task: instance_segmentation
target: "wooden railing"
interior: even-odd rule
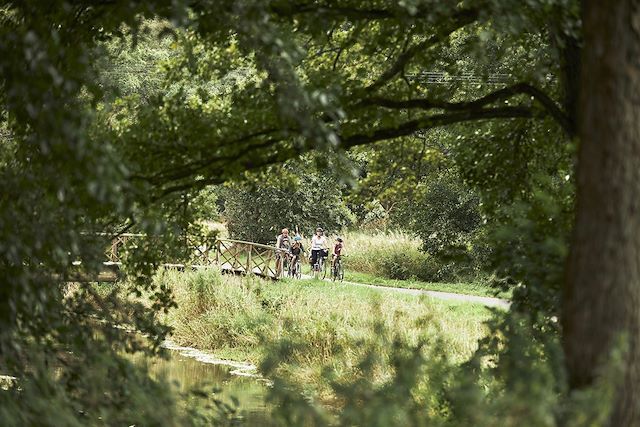
[[[203,238],[189,236],[185,239],[186,249],[188,254],[182,262],[171,260],[174,262],[164,262],[168,266],[184,266],[187,259],[190,265],[202,266],[210,266],[215,260],[215,256],[211,256],[210,251],[216,247],[214,241]],[[123,250],[127,244],[136,239],[144,239],[149,238],[153,239],[153,236],[148,236],[144,234],[128,234],[120,234],[111,241],[110,245],[106,251],[107,262],[113,264],[118,264],[122,262]]]
[[[250,242],[237,240],[223,239],[219,239],[216,243],[216,257],[215,262],[220,267],[223,272],[232,272],[236,274],[254,274],[263,277],[278,279],[282,273],[277,265],[277,254],[282,251],[276,247]]]
[[[111,263],[121,263],[121,254],[120,252],[130,239],[137,238],[143,238],[146,236],[143,234],[133,234],[128,233],[124,234],[120,234],[111,241],[111,246],[106,250],[107,261]]]
[[[275,247],[246,241],[226,239],[219,239],[214,242],[189,236],[186,240],[190,254],[190,262],[166,262],[162,264],[164,268],[191,269],[218,267],[224,273],[245,274],[252,274],[267,278],[278,279],[281,275],[277,263],[277,254],[282,251]],[[121,234],[112,240],[106,252],[106,265],[117,266],[122,262],[123,250],[133,239],[144,239],[149,237],[142,234]]]

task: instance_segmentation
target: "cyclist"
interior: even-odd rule
[[[317,264],[320,257],[325,258],[328,256],[327,245],[326,237],[323,234],[323,228],[318,227],[315,234],[312,238],[311,247],[311,265],[314,266]]]
[[[295,267],[301,258],[301,257],[305,252],[301,240],[302,240],[300,236],[296,236],[290,250],[290,254],[291,258],[290,265]]]
[[[284,254],[289,252],[291,245],[289,234],[289,230],[287,228],[283,228],[280,235],[277,237],[276,246],[279,249],[276,253],[276,270],[278,277],[282,273]]]
[[[302,242],[302,238],[300,235],[296,235],[293,240],[293,243],[292,248],[297,243],[299,246],[301,253],[305,254],[305,250]]]
[[[332,267],[336,267],[335,266],[336,261],[340,258],[342,250],[344,249],[343,239],[340,237],[336,237],[336,242],[333,248],[332,259]]]
[[[288,250],[291,245],[290,237],[289,235],[289,231],[287,228],[283,228],[280,235],[277,237],[276,246],[279,249]]]

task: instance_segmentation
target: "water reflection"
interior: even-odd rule
[[[195,388],[210,390],[214,387],[221,390],[217,397],[228,403],[234,398],[238,400],[240,410],[245,418],[245,425],[252,426],[267,426],[276,425],[269,421],[268,415],[269,411],[264,402],[264,397],[267,390],[267,384],[259,378],[234,375],[230,373],[238,368],[236,367],[202,362],[192,357],[184,356],[181,351],[168,350],[170,357],[166,359],[157,358],[151,359],[138,358],[137,363],[147,363],[152,375],[156,377],[163,377],[173,384],[175,390],[183,393]]]

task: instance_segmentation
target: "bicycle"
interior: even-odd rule
[[[284,273],[289,270],[289,256],[287,251],[283,249],[284,250],[279,250],[276,254],[276,277],[280,278],[284,277]]]
[[[289,263],[288,276],[291,278],[301,279],[301,266],[300,257],[297,257],[296,261],[295,262],[291,262]]]
[[[331,272],[331,277],[332,281],[343,281],[344,279],[344,268],[342,264],[342,256],[338,256],[335,261],[332,267]]]
[[[327,273],[327,266],[325,260],[326,257],[325,252],[321,252],[318,256],[316,264],[313,265],[313,275],[315,279],[325,280]]]

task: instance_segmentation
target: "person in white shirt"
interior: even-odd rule
[[[327,240],[323,233],[323,228],[317,228],[315,234],[312,238],[311,245],[311,264],[315,265],[320,257],[325,258],[328,256],[327,245]]]

